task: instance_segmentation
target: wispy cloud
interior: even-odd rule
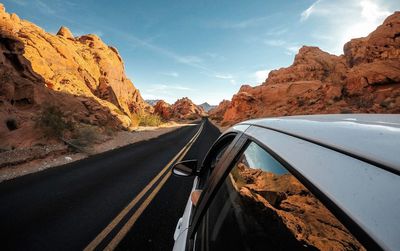
[[[237,21],[225,20],[221,20],[207,21],[206,25],[207,27],[225,29],[245,29],[247,28],[259,26],[264,24],[276,14],[272,15],[271,15],[259,17],[254,17],[242,20]]]
[[[191,96],[195,94],[197,90],[186,86],[178,85],[170,84],[172,85],[166,84],[151,84],[149,85],[145,85],[149,87],[145,88],[142,88],[141,91],[142,96],[146,99],[161,99],[166,100],[166,101],[171,103],[175,102],[178,98],[180,98],[184,96]]]
[[[216,74],[215,77],[221,79],[233,79],[233,76],[230,74]]]
[[[339,0],[335,1],[323,0],[316,1],[300,14],[300,21],[305,25],[308,21],[319,22],[324,25],[324,28],[319,30],[319,32],[314,31],[312,37],[320,40],[322,48],[332,53],[339,54],[343,53],[343,45],[351,39],[354,38],[366,36],[380,25],[386,17],[400,7],[399,3],[393,3],[389,4],[388,1],[378,0]]]
[[[196,89],[194,89],[189,87],[178,85],[174,85],[158,84],[154,84],[156,85],[151,85],[149,89],[147,89],[147,91],[152,92],[168,90],[177,90],[186,91],[190,90],[192,91]]]
[[[179,73],[177,72],[162,72],[159,74],[171,77],[175,77],[175,78],[179,77]]]
[[[286,33],[287,33],[288,29],[287,28],[277,27],[272,29],[271,29],[267,32],[266,33],[267,36],[280,36]]]
[[[320,2],[320,0],[318,0],[316,1],[305,10],[301,13],[301,17],[300,20],[303,21],[307,20],[314,12],[324,10],[322,9],[317,9],[316,7]]]
[[[181,55],[171,50],[156,45],[152,43],[139,38],[131,34],[113,29],[105,27],[110,33],[114,33],[116,35],[120,38],[125,40],[126,42],[130,43],[134,46],[140,46],[147,49],[164,56],[174,60],[174,61],[203,71],[209,74],[214,74],[216,72],[207,67],[203,64],[203,60],[201,57],[192,55]]]
[[[290,55],[296,54],[300,48],[301,46],[295,43],[289,42],[282,40],[266,39],[264,42],[266,45],[276,47],[280,47],[284,49],[285,54]]]

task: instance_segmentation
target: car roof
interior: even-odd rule
[[[310,141],[359,158],[379,166],[382,166],[396,173],[400,173],[400,115],[386,114],[338,114],[336,115],[310,115],[269,118],[249,120],[241,123],[238,125],[251,125],[265,128],[277,131]]]

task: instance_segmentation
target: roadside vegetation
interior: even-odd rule
[[[159,115],[151,114],[141,114],[138,116],[139,120],[139,126],[160,126],[163,122],[160,116]]]
[[[42,129],[46,136],[50,138],[57,138],[64,142],[76,150],[83,152],[90,153],[90,148],[93,144],[97,143],[101,140],[100,135],[104,132],[108,135],[112,134],[111,130],[106,128],[103,131],[101,128],[91,125],[81,123],[75,124],[67,120],[65,115],[59,107],[52,105],[45,105],[36,121],[36,127]]]

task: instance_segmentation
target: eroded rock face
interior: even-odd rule
[[[133,85],[131,81],[126,77],[123,63],[121,57],[116,49],[105,44],[95,35],[85,35],[80,37],[74,38],[70,30],[62,26],[56,36],[44,31],[30,22],[14,18],[15,14],[11,15],[3,11],[0,14],[1,34],[7,33],[22,42],[24,49],[23,56],[29,61],[34,72],[41,76],[44,79],[46,87],[54,91],[66,93],[77,96],[91,98],[97,102],[99,107],[104,107],[110,110],[111,113],[119,119],[124,127],[130,127],[132,122],[131,119],[134,114],[141,112],[149,108],[142,98],[139,92]]]
[[[305,46],[300,49],[292,65],[286,68],[271,71],[266,81],[259,86],[253,87],[245,85],[233,97],[227,108],[227,102],[219,104],[222,106],[214,110],[219,111],[225,110],[224,115],[209,113],[217,120],[222,120],[222,124],[228,125],[251,118],[306,114],[333,113],[400,113],[400,12],[396,12],[385,20],[386,21],[367,37],[352,40],[344,46],[344,55],[336,56],[322,51],[318,48]]]
[[[200,118],[200,117],[205,115],[205,114],[204,110],[200,107],[194,104],[189,98],[185,97],[181,99],[178,99],[171,107],[172,113],[172,117],[178,119],[195,119]]]
[[[222,100],[218,105],[218,106],[210,110],[208,113],[211,119],[215,120],[218,122],[220,122],[222,120],[225,113],[230,104],[230,101],[228,100]]]
[[[172,114],[172,110],[171,105],[162,100],[159,100],[154,106],[154,113],[159,115],[160,116],[164,119],[167,120],[171,119]]]
[[[27,147],[37,144],[49,144],[49,139],[35,126],[35,122],[44,105],[51,105],[59,107],[63,112],[65,119],[73,123],[83,123],[101,126],[107,126],[125,128],[135,125],[133,118],[136,113],[151,109],[145,104],[138,91],[126,77],[122,61],[116,49],[105,45],[97,36],[89,35],[75,39],[70,31],[66,28],[61,28],[57,35],[48,34],[40,28],[29,22],[20,19],[14,14],[7,14],[1,4],[0,9],[0,135],[0,148],[10,148]],[[15,125],[11,130],[9,124]]]

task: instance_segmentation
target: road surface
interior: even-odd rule
[[[173,235],[177,221],[182,214],[192,186],[192,178],[178,178],[170,175],[169,166],[173,160],[182,159],[203,159],[210,146],[219,135],[219,131],[207,119],[196,125],[181,128],[152,140],[140,142],[59,167],[0,183],[0,250],[103,250],[104,248],[122,250],[170,250],[173,245]]]

